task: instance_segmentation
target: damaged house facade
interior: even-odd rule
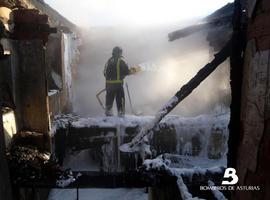
[[[4,108],[3,117],[7,146],[17,130],[33,131],[48,136],[51,127],[50,122],[53,116],[57,113],[70,113],[72,110],[71,104],[73,92],[72,91],[72,80],[75,78],[76,68],[79,56],[78,46],[80,41],[76,34],[76,26],[64,18],[42,1],[13,1],[8,1],[1,4],[1,19],[3,35],[1,41],[1,46],[3,50],[1,57],[1,81],[2,107]],[[49,140],[48,144],[44,144],[44,149],[50,149]]]
[[[1,149],[1,159],[0,176],[1,180],[7,180],[7,184],[1,184],[0,199],[11,199],[10,192],[8,188],[8,172],[5,160],[5,149],[10,146],[16,133],[16,138],[31,138],[32,142],[35,146],[43,151],[51,152],[51,144],[50,140],[51,122],[55,114],[60,113],[70,113],[72,110],[71,102],[73,93],[72,88],[72,81],[75,77],[79,53],[78,49],[80,41],[77,35],[76,26],[70,22],[42,1],[38,0],[21,0],[17,1],[9,0],[0,0],[0,34],[1,38],[0,65],[0,88],[1,116]]]
[[[169,34],[169,41],[182,38],[199,31],[209,29],[208,40],[215,53],[214,59],[206,65],[186,84],[174,96],[157,114],[155,118],[140,117],[126,118],[120,122],[105,118],[81,118],[70,115],[72,111],[73,90],[72,83],[76,78],[76,70],[78,62],[80,41],[76,26],[55,11],[41,0],[1,0],[0,5],[0,35],[1,39],[0,58],[0,100],[2,120],[0,120],[0,180],[7,180],[0,187],[0,199],[47,199],[48,189],[61,187],[74,188],[87,188],[148,187],[150,200],[183,199],[226,199],[265,200],[270,199],[269,168],[270,126],[269,122],[270,102],[270,28],[269,24],[270,4],[268,0],[237,0],[205,18],[204,22]],[[161,121],[174,107],[184,99],[227,58],[229,58],[232,100],[230,114],[213,118],[209,117],[189,119],[171,116]],[[221,185],[224,173],[224,166],[213,169],[207,168],[196,170],[196,164],[200,165],[201,159],[194,163],[198,155],[203,155],[214,163],[225,155],[228,167],[236,168],[240,186],[260,186],[260,190],[222,192],[198,191],[200,185]],[[59,168],[67,152],[78,151],[90,148],[92,157],[98,161],[101,172],[64,172]],[[141,141],[147,134],[151,136],[148,144],[155,149],[156,159],[142,160],[148,156],[141,152],[120,152],[119,147],[124,144],[145,145]],[[58,164],[54,165],[49,162],[49,154],[56,158]],[[24,181],[17,178],[27,172],[30,178]],[[27,159],[31,161],[28,170],[23,165]],[[152,125],[146,132],[141,128],[148,125]],[[18,160],[22,163],[18,169],[15,164]],[[35,158],[23,158],[28,154]],[[32,150],[27,145],[35,146]],[[136,136],[139,131],[141,137]],[[183,156],[190,156],[191,160]],[[10,174],[9,168],[13,170]]]

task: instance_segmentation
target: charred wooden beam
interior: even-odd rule
[[[210,28],[215,28],[223,26],[231,25],[233,17],[234,9],[234,3],[228,3],[228,4],[206,17],[205,17],[201,23],[197,24],[169,33],[169,41],[171,41],[188,36],[197,32],[203,30]]]
[[[14,23],[14,27],[9,36],[11,38],[17,40],[27,40],[38,39],[43,40],[44,44],[45,43],[49,40],[48,39],[49,34],[58,32],[56,28],[54,28],[50,27],[49,23],[48,16],[39,12],[39,10],[33,9],[16,9],[18,10],[13,10],[11,13],[11,19]]]
[[[227,158],[229,167],[236,167],[237,159],[237,150],[239,145],[240,137],[239,133],[241,132],[241,116],[240,118],[241,112],[241,99],[242,89],[243,69],[243,65],[244,61],[243,54],[246,44],[246,35],[247,25],[245,22],[245,16],[242,11],[244,6],[241,0],[235,0],[235,7],[233,23],[233,29],[234,29],[232,37],[232,49],[230,59],[230,66],[231,64],[230,73],[231,96],[230,115],[229,132],[228,147],[228,151]]]
[[[230,56],[231,52],[231,45],[232,41],[230,39],[226,44],[218,53],[214,55],[215,57],[211,62],[207,64],[202,68],[199,71],[189,82],[182,86],[178,92],[157,112],[153,121],[148,129],[145,129],[138,134],[136,136],[130,143],[120,146],[120,150],[124,151],[124,152],[131,149],[133,152],[137,150],[139,150],[135,148],[142,143],[144,137],[150,134],[155,130],[158,128],[159,124],[160,121],[169,113],[181,102],[189,95],[191,94],[193,90],[199,86],[201,82],[205,80],[214,70]]]
[[[100,146],[109,142],[112,137],[116,137],[116,133],[117,131],[115,127],[98,127],[94,126],[90,127],[76,128],[71,126],[70,128],[69,126],[68,134],[66,135],[67,147],[74,150],[80,150],[87,149],[95,147]],[[112,135],[111,136],[108,134],[112,133]]]
[[[201,23],[184,28],[183,29],[179,30],[169,33],[168,38],[169,36],[169,41],[173,41],[181,38],[186,37],[197,32],[211,28],[218,28],[216,27],[224,26],[231,23],[232,20],[232,16],[230,15],[226,16],[224,16],[217,19],[213,19],[213,20],[202,23]]]
[[[216,54],[215,53],[215,58],[209,63],[207,64],[202,68],[200,70],[188,83],[181,87],[181,88],[175,95],[176,98],[177,96],[177,101],[172,101],[172,102],[165,105],[159,112],[162,115],[159,115],[159,122],[165,116],[173,109],[183,100],[190,94],[191,94],[193,90],[199,86],[201,82],[205,80],[216,68],[230,56],[231,48],[231,40],[230,40],[221,51]]]

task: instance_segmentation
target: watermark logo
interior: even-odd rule
[[[239,179],[237,175],[236,174],[236,170],[233,168],[227,168],[224,173],[224,174],[223,178],[227,179],[231,179],[229,180],[224,180],[222,181],[222,185],[233,185],[237,184],[237,183]]]
[[[224,173],[222,183],[221,181],[221,185],[216,185],[210,180],[208,181],[208,185],[204,185],[200,186],[200,190],[204,190],[219,191],[260,191],[261,189],[259,185],[235,185],[237,184],[239,180],[236,169],[232,168],[227,168]]]

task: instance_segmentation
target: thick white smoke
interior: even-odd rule
[[[169,26],[162,26],[148,28],[106,27],[92,28],[88,30],[83,30],[82,35],[83,45],[81,51],[81,62],[78,69],[78,74],[75,87],[76,96],[74,104],[75,109],[80,115],[89,116],[102,116],[104,112],[96,99],[96,93],[105,87],[105,81],[103,75],[103,69],[107,60],[111,55],[112,48],[115,46],[121,46],[124,52],[123,54],[130,67],[136,65],[141,64],[144,71],[132,76],[126,78],[129,87],[133,105],[136,111],[141,111],[146,115],[152,115],[184,84],[197,73],[200,68],[210,61],[213,57],[211,50],[206,39],[207,32],[202,32],[195,34],[183,39],[172,42],[168,42],[167,34],[179,28],[171,26]],[[221,66],[187,98],[172,112],[175,114],[186,116],[192,116],[204,113],[214,112],[215,107],[219,107],[219,112],[222,112],[221,107],[227,106],[230,97],[228,63]],[[127,114],[131,114],[128,99],[126,94],[126,110]]]

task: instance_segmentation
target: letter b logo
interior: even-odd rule
[[[222,181],[222,185],[233,185],[237,183],[239,179],[237,175],[236,174],[236,170],[233,168],[228,168],[225,170],[224,177],[225,178],[230,178],[233,180],[229,181]]]

